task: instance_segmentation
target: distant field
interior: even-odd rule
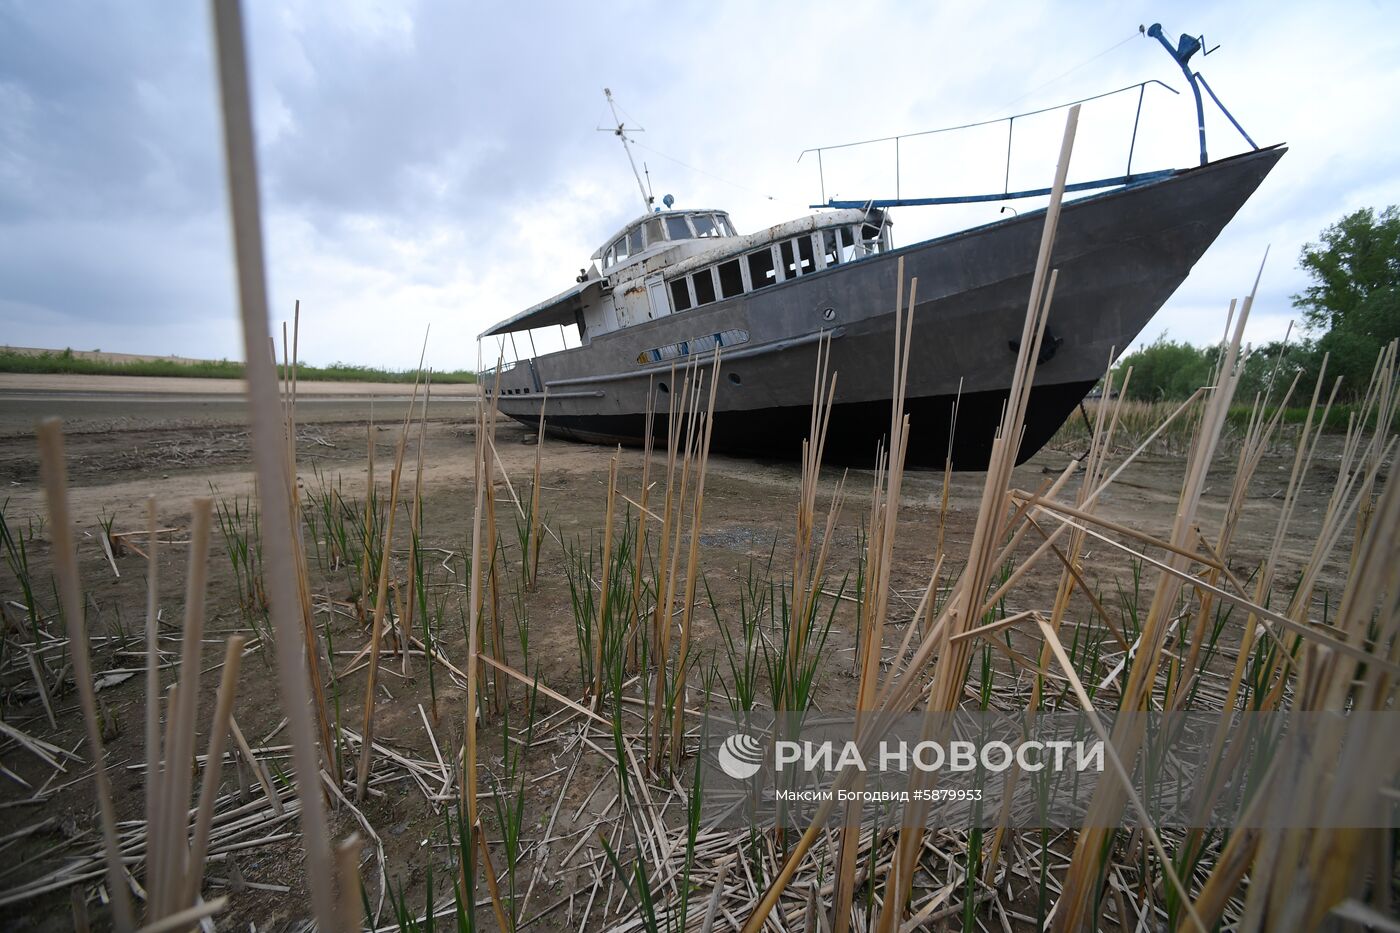
[[[96,351],[52,350],[29,348],[5,347],[0,350],[0,372],[42,374],[119,375],[131,376],[236,379],[244,377],[244,366],[241,362],[200,360],[178,357],[157,357]],[[416,374],[413,370],[391,370],[337,362],[325,367],[302,365],[297,366],[297,379],[312,381],[378,382],[412,383]],[[434,371],[431,379],[436,383],[475,383],[475,376],[471,371],[458,370],[447,372]]]

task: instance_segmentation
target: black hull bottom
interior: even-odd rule
[[[793,461],[801,456],[801,442],[809,434],[811,406],[716,412],[711,447],[714,452]],[[890,414],[889,401],[836,404],[831,412],[824,462],[833,465],[865,467],[873,465],[878,444],[887,437]],[[955,470],[984,470],[988,464],[993,438],[1008,392],[1004,390],[965,394],[958,403],[957,428],[950,447]],[[910,419],[910,441],[906,467],[942,468],[948,455],[954,396],[907,399],[905,409]],[[1091,389],[1093,381],[1033,387],[1018,462],[1025,462],[1046,444]],[[548,416],[545,428],[550,434],[580,441],[638,446],[644,441],[645,416],[626,414],[589,416]],[[658,448],[665,445],[665,413],[657,415],[654,426]],[[533,428],[531,419],[520,419]]]

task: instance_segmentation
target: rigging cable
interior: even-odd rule
[[[632,139],[634,145],[680,166],[721,183],[769,201],[782,204],[794,205],[798,202],[790,202],[748,187],[721,177],[680,160],[639,142]]]
[[[1134,31],[1125,38],[1089,58],[1084,60],[1006,104],[1000,109],[1005,110],[1076,71],[1118,49],[1140,35],[1139,31]]]

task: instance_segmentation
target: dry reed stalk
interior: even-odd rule
[[[1297,374],[1273,416],[1266,421],[1264,405],[1267,400],[1257,398],[1238,455],[1238,464],[1234,474],[1231,491],[1212,550],[1216,554],[1228,554],[1239,519],[1242,514],[1251,482],[1276,430],[1282,419],[1284,410],[1301,374]],[[1189,695],[1199,673],[1197,663],[1206,640],[1206,629],[1216,602],[1208,591],[1198,591],[1196,620],[1191,629],[1184,658],[1172,657],[1168,675],[1169,688],[1164,700],[1165,709],[1179,709]],[[1210,567],[1205,577],[1207,584],[1218,585],[1227,568],[1223,567]]]
[[[940,615],[899,674],[890,678],[878,701],[882,709],[908,711],[916,694],[917,678],[908,673],[921,671],[931,660],[938,645],[936,629],[944,624],[945,616]],[[1108,477],[1093,490],[1085,502],[1092,503],[1144,452],[1168,426],[1189,409],[1203,395],[1203,389],[1198,391],[1182,403],[1128,455]],[[978,616],[991,610],[1052,547],[1069,526],[1062,524],[1026,558],[1018,563],[1009,576],[981,605]],[[1029,511],[1017,510],[1008,526],[1016,528],[992,564],[999,566],[1009,558],[1032,527],[1025,519]],[[1037,496],[1047,500],[1057,494],[1078,468],[1078,462],[1071,462],[1055,481]],[[960,580],[958,585],[949,596],[947,605],[953,605],[963,585]]]
[[[495,456],[487,465],[486,536],[489,553],[486,569],[491,610],[489,616],[489,646],[492,656],[505,661],[503,625],[501,613],[498,557],[501,551],[497,523],[495,489]],[[506,701],[503,681],[493,675],[491,679],[495,710],[500,712]],[[494,455],[494,420],[489,430]]]
[[[403,659],[403,673],[408,676],[409,655],[408,648],[411,642],[414,625],[415,608],[418,602],[419,592],[415,576],[420,558],[422,513],[424,456],[427,411],[431,387],[431,371],[424,380],[424,398],[420,412],[419,431],[417,440],[414,493],[411,517],[410,556],[409,561],[410,573],[407,615],[400,627],[405,640]],[[437,706],[435,690],[432,697],[434,718],[437,722]],[[420,608],[426,623],[428,608],[425,604]],[[428,651],[427,664],[431,667],[433,663],[432,653]]]
[[[414,395],[416,399],[417,384],[422,381],[424,391],[416,442],[414,495],[410,509],[410,534],[407,609],[405,614],[401,588],[395,583],[398,637],[397,649],[401,654],[403,676],[408,677],[410,673],[410,651],[417,598],[416,573],[420,543],[422,500],[423,458],[427,411],[431,382],[431,371],[424,372],[423,363],[426,351],[427,338],[426,334],[415,382]],[[408,428],[412,419],[413,399],[411,399],[406,415],[404,430],[405,442]],[[432,664],[431,654],[427,663]]]
[[[827,431],[836,388],[837,373],[828,373],[830,362],[830,335],[825,335],[818,341],[809,432],[803,443],[794,547],[792,618],[805,620],[816,598],[831,540],[834,523],[839,515],[844,488],[844,478],[831,504],[821,549],[814,565],[812,557],[816,504]],[[797,669],[806,647],[807,625],[801,624],[789,628],[789,643],[786,647],[789,670]],[[795,704],[795,698],[789,697],[789,709]],[[902,284],[902,258],[899,275]]]
[[[112,545],[112,537],[104,530],[98,536],[99,542],[102,548],[105,556],[113,572],[115,578],[120,579],[120,573],[116,563],[115,556]]]
[[[1204,393],[1205,389],[1198,389],[1193,395],[1176,407],[1103,481],[1099,483],[1085,500],[1086,507],[1095,502],[1142,453],[1178,418],[1189,410]],[[1010,575],[983,603],[983,613],[996,605],[1053,546],[1060,536],[1068,530],[1068,526],[1062,523],[1030,556],[1019,562]],[[1031,525],[1021,520],[1030,512],[1017,513],[1013,521],[1020,523],[994,562],[999,565],[1013,554],[1025,535],[1031,530]],[[1078,467],[1078,462],[1072,462],[1050,487],[1038,495],[1039,499],[1049,501],[1071,477]],[[907,667],[915,670],[921,667],[932,657],[932,649],[926,642]],[[902,691],[907,695],[910,684],[906,679],[894,685],[888,692]],[[1130,528],[1128,534],[1133,535],[1140,534]],[[1029,495],[1013,490],[1013,495]]]
[[[1233,834],[1197,900],[1197,908],[1213,922],[1224,910],[1225,903],[1249,866],[1250,860],[1260,843],[1260,834],[1256,831],[1241,831]],[[1271,579],[1277,559],[1277,547],[1282,537],[1282,531],[1291,513],[1294,493],[1307,469],[1315,444],[1308,444],[1308,431],[1319,396],[1321,382],[1320,377],[1313,395],[1313,402],[1309,410],[1308,422],[1303,429],[1295,457],[1294,472],[1289,480],[1288,490],[1280,519],[1280,529],[1275,534],[1275,549],[1259,572],[1259,587],[1267,589],[1266,579]],[[1323,552],[1316,551],[1303,576],[1308,583],[1297,590],[1289,612],[1306,606],[1310,600],[1310,581],[1316,578],[1314,567],[1330,548]],[[1226,709],[1233,709],[1233,697],[1238,690],[1247,651],[1241,649],[1227,694]],[[1319,543],[1331,537],[1339,519],[1345,524],[1344,512],[1329,507],[1329,522],[1319,537]],[[1352,564],[1347,593],[1352,593],[1357,576],[1358,568],[1355,561],[1366,535],[1358,535],[1357,546],[1352,553]],[[1271,709],[1277,702],[1282,682],[1281,676],[1263,699],[1264,707]],[[1219,779],[1219,775],[1211,775],[1211,784],[1204,787],[1203,806],[1210,806]],[[1389,423],[1389,417],[1393,417],[1393,413],[1382,404],[1378,413],[1378,425]],[[1344,463],[1341,467],[1340,476],[1348,475],[1353,470],[1350,455],[1344,455]],[[1245,639],[1247,645],[1256,628],[1253,614],[1246,626]],[[1384,382],[1392,380],[1394,368],[1378,366],[1378,374],[1385,370]],[[1225,726],[1223,718],[1215,742],[1215,751],[1219,751]],[[1368,399],[1381,399],[1388,393],[1383,389],[1379,392],[1368,392]],[[1344,484],[1339,477],[1332,504],[1336,504],[1337,492],[1344,489]],[[1352,444],[1352,438],[1349,433],[1345,446],[1350,451],[1358,450]],[[1369,492],[1365,492],[1364,502],[1360,513],[1369,502]],[[1364,423],[1370,412],[1364,411],[1359,422]],[[1384,445],[1372,443],[1372,450],[1380,450]],[[1269,677],[1273,677],[1274,671],[1272,666],[1266,673]],[[1199,839],[1192,837],[1190,845],[1197,845]],[[1379,667],[1379,657],[1375,662],[1367,667]],[[1273,856],[1266,856],[1266,865]],[[1384,434],[1384,430],[1378,430],[1378,434]],[[1376,388],[1375,379],[1371,388]],[[1309,593],[1301,593],[1306,588]]]
[[[950,602],[941,631],[944,646],[935,669],[924,721],[923,738],[926,742],[943,738],[938,714],[954,710],[960,699],[972,642],[949,643],[948,639],[978,625],[983,615],[982,600],[995,569],[998,546],[997,534],[1008,503],[1008,488],[1019,448],[1037,362],[1058,274],[1050,264],[1078,120],[1078,105],[1068,111],[1055,177],[1046,214],[1014,373],[1002,419],[993,441],[983,493],[974,528],[968,563],[960,580],[960,591]],[[896,929],[906,909],[916,866],[923,844],[928,805],[920,796],[930,777],[916,769],[909,776],[909,802],[905,804],[896,853],[877,930],[883,933]]]
[[[492,907],[500,931],[511,931],[515,928],[508,920],[501,901],[498,881],[492,861],[484,828],[478,824],[475,828],[475,833],[482,855],[483,865]]]
[[[654,772],[657,768],[660,742],[660,727],[659,712],[664,696],[664,674],[667,656],[663,649],[663,623],[670,611],[666,601],[668,586],[669,552],[675,505],[675,473],[678,444],[677,394],[668,391],[666,490],[654,580],[655,596],[652,617],[652,632],[648,643],[651,655],[650,666],[655,679],[653,711],[649,747],[649,766]],[[671,365],[669,386],[675,386],[676,367]]]
[[[169,885],[170,822],[185,815],[185,809],[158,805],[147,827],[147,905],[148,919],[165,911],[160,893]],[[170,785],[167,773],[172,738],[170,732],[174,722],[178,696],[178,682],[173,682],[164,690],[167,715],[167,729],[156,749],[159,758],[154,776],[161,794],[160,801],[168,801]],[[148,772],[147,780],[152,780],[152,775]]]
[[[1353,748],[1336,757],[1335,733],[1318,741],[1294,743],[1302,762],[1293,757],[1281,779],[1290,783],[1293,792],[1270,801],[1273,806],[1302,807],[1311,819],[1300,822],[1310,828],[1264,829],[1258,842],[1241,928],[1247,930],[1284,928],[1313,929],[1322,926],[1327,915],[1347,898],[1366,899],[1367,888],[1385,887],[1390,860],[1378,863],[1384,870],[1368,883],[1366,863],[1374,851],[1384,851],[1389,829],[1367,828],[1374,813],[1387,807],[1383,790],[1400,766],[1400,748],[1393,742],[1377,741],[1361,751],[1368,766],[1360,766]],[[1388,483],[1356,549],[1335,625],[1354,644],[1370,644],[1377,655],[1400,656],[1400,528],[1400,493]],[[1304,650],[1297,679],[1295,708],[1306,711],[1380,711],[1393,709],[1397,681],[1373,665],[1312,646]],[[1382,787],[1359,785],[1354,775],[1381,775]]]
[[[611,728],[612,721],[600,715],[592,709],[582,705],[546,685],[536,677],[528,675],[504,663],[483,655],[481,659],[482,663],[508,676],[533,690],[537,685],[539,693],[555,701],[577,714],[593,721],[600,726]]]
[[[187,908],[143,926],[140,933],[166,933],[170,931],[188,930],[227,907],[228,898],[225,894],[206,902]]]
[[[939,545],[935,555],[934,566],[919,603],[912,615],[898,649],[891,659],[890,668],[891,676],[897,675],[908,657],[909,648],[915,634],[919,632],[922,624],[922,631],[927,632],[932,624],[937,591],[946,556]]]
[[[596,710],[601,704],[604,659],[607,633],[613,536],[618,464],[620,453],[620,446],[610,460],[606,500],[601,575],[601,591],[597,621],[597,640],[594,658],[593,706]]]
[[[917,688],[919,673],[941,644],[945,644],[951,627],[963,631],[972,624],[963,616],[982,617],[982,596],[994,553],[993,531],[999,529],[1011,468],[1014,464],[1034,369],[1056,277],[1047,270],[1078,112],[1078,106],[1070,108],[1056,179],[1039,254],[1011,392],[993,448],[969,564],[938,620],[932,625],[904,671],[879,694],[878,707],[881,714],[858,737],[858,742],[872,742],[888,727],[890,712],[906,710]],[[809,825],[772,878],[744,926],[744,933],[758,933],[822,830],[832,805],[829,799],[819,804]],[[882,929],[892,929],[903,911],[912,877],[912,863],[923,846],[922,833],[923,816],[907,809],[903,824],[917,826],[902,832],[893,867],[894,875],[887,887],[880,920]],[[937,666],[929,710],[949,706],[950,681],[957,680],[956,690],[961,691],[961,677],[953,674],[954,665],[947,657]],[[854,769],[845,769],[837,779],[836,790],[844,787]],[[965,655],[968,640],[953,651]]]
[[[1238,318],[1234,318],[1235,302],[1229,311],[1234,325],[1222,357],[1216,388],[1211,394],[1191,446],[1177,512],[1169,542],[1174,550],[1163,565],[1141,632],[1138,652],[1134,655],[1122,693],[1121,710],[1132,713],[1143,710],[1159,667],[1182,582],[1176,571],[1183,571],[1190,560],[1178,552],[1194,541],[1195,519],[1207,476],[1237,383],[1241,341],[1259,281],[1256,277],[1255,288],[1240,306]],[[1110,831],[1102,828],[1116,824],[1125,804],[1125,789],[1115,784],[1102,782],[1095,791],[1086,822],[1090,825],[1079,834],[1054,919],[1054,930],[1075,930],[1087,922],[1094,891],[1101,889],[1107,868],[1106,852]],[[1132,717],[1123,717],[1115,724],[1110,751],[1120,759],[1135,759],[1140,736],[1129,723]]]
[[[903,305],[904,271],[902,256],[898,262],[894,328],[891,404],[888,457],[884,470],[877,467],[873,487],[866,557],[868,588],[861,607],[858,662],[860,675],[856,704],[856,731],[859,735],[867,726],[865,713],[873,708],[879,685],[879,666],[883,651],[884,630],[889,610],[889,584],[900,502],[909,424],[904,408],[914,312],[917,298],[917,277],[910,281],[908,308]],[[839,849],[832,923],[835,933],[846,933],[850,920],[859,837],[861,805],[854,798],[846,805],[846,824],[839,829]],[[856,775],[852,782],[857,792],[863,785],[863,775]]]
[[[1125,653],[1130,648],[1120,628],[1101,604],[1078,570],[1085,537],[1081,528],[1071,530],[1066,554],[1052,546],[1052,552],[1061,560],[1062,569],[1048,625],[1058,635],[1075,587],[1079,588],[1098,616],[1114,634]],[[1112,448],[1112,437],[1118,420],[1127,383],[1132,378],[1130,366],[1111,409],[1107,429],[1104,424],[1110,405],[1097,406],[1088,449],[1082,459],[1083,470],[1076,502],[1081,510],[1091,509],[1090,493],[1104,478],[1108,453]],[[1019,765],[1013,765],[1006,780],[1002,807],[998,815],[998,823],[985,854],[983,881],[992,885],[998,867],[1001,849],[1007,835],[1015,789],[1021,776]],[[1044,642],[1041,649],[1038,670],[1026,704],[1027,716],[1034,715],[1041,707],[1043,682],[1053,656],[1049,643]],[[1103,376],[1104,398],[1115,398],[1115,381],[1111,359]],[[1049,537],[1032,518],[1027,518],[1044,539]]]
[[[643,571],[647,556],[648,518],[653,517],[648,508],[650,489],[650,475],[654,444],[654,377],[649,377],[646,409],[644,422],[643,467],[638,507],[638,527],[636,543],[631,604],[631,614],[628,621],[626,669],[633,671],[637,670],[643,613],[642,602]]]
[[[485,461],[483,479],[486,490],[486,542],[489,554],[486,568],[488,588],[477,597],[484,602],[479,608],[478,624],[485,628],[484,601],[488,592],[491,600],[489,639],[486,643],[491,654],[505,662],[503,622],[500,609],[497,555],[500,549],[496,523],[495,470],[500,465],[502,476],[509,487],[509,477],[500,461],[494,442],[501,374],[504,367],[503,357],[498,357],[491,394],[493,402],[485,412],[484,430],[486,443],[492,456]],[[500,679],[492,676],[493,699],[496,710],[501,709],[506,701],[505,685]],[[520,508],[517,498],[516,505]]]
[[[347,837],[336,846],[335,855],[339,885],[339,929],[347,931],[360,929],[362,917],[361,881],[359,860],[363,843],[357,831]]]
[[[160,703],[161,693],[159,667],[160,662],[159,641],[159,560],[157,526],[157,508],[155,496],[147,499],[148,540],[147,575],[145,750],[146,754],[145,805],[146,828],[149,841],[160,837],[160,820],[164,810],[160,803],[165,799],[162,787],[160,716]],[[147,883],[149,888],[151,862],[148,855]]]
[[[1134,781],[1118,755],[1107,729],[1102,723],[1069,657],[1065,652],[1058,635],[1048,623],[1042,620],[1039,624],[1046,643],[1063,671],[1092,727],[1103,743],[1109,761],[1125,795],[1137,811],[1142,823],[1142,830],[1148,838],[1159,859],[1163,872],[1185,904],[1189,917],[1201,933],[1205,933],[1206,928],[1191,904],[1189,891],[1184,886],[1152,822],[1152,817],[1135,789]]]
[[[280,465],[275,373],[261,350],[268,340],[268,314],[255,149],[241,7],[237,0],[212,0],[225,152],[243,330],[252,443],[261,507],[270,609],[276,638],[279,690],[288,723],[300,810],[302,834],[313,913],[321,930],[336,930],[338,923],[332,864],[320,789],[316,780],[318,754],[304,666],[298,657],[297,601],[290,554],[292,528]]]
[[[543,394],[538,422],[533,476],[531,494],[530,520],[527,541],[530,552],[528,556],[529,584],[531,589],[535,589],[537,577],[540,547],[542,540],[542,534],[540,514],[540,489],[543,441],[545,435],[546,411],[548,399],[548,387],[546,384]]]
[[[237,749],[243,760],[252,771],[260,786],[268,803],[278,816],[282,815],[284,809],[279,795],[274,789],[265,763],[257,759],[251,749],[234,716],[230,714],[229,722],[230,730]]]
[[[225,739],[228,735],[245,637],[241,635],[234,635],[228,639],[221,682],[216,698],[215,711],[210,733],[202,785],[197,807],[194,835],[190,847],[189,867],[184,883],[182,903],[189,904],[197,899],[202,884],[214,809],[222,771]]]
[[[299,335],[300,303],[295,301],[291,348],[289,353],[286,322],[283,322],[284,387],[283,391],[286,487],[294,530],[290,543],[295,567],[309,680],[312,690],[321,744],[322,759],[327,771],[335,772],[330,716],[321,674],[308,567],[303,537],[304,529],[296,462],[296,440],[297,436],[296,405]]]
[[[941,487],[937,532],[935,543],[935,560],[944,554],[945,535],[952,473],[952,451],[956,433],[961,396],[964,380],[961,376],[950,414],[949,432],[947,439],[947,449]]]
[[[25,649],[26,663],[35,682],[36,690],[51,728],[57,730],[58,726],[46,679],[46,668],[42,669],[35,653],[32,649]]]
[[[1158,560],[1144,553],[1136,551],[1084,525],[1078,525],[1085,533],[1103,543],[1123,551],[1144,564],[1222,602],[1228,603],[1256,616],[1262,623],[1271,623],[1305,639],[1310,643],[1371,664],[1390,674],[1400,675],[1400,666],[1384,658],[1374,656],[1363,646],[1356,645],[1330,634],[1330,627],[1305,618],[1301,620],[1267,609],[1245,597],[1213,584],[1166,561]],[[1227,579],[1236,590],[1245,589],[1233,574],[1227,573]],[[1274,691],[1281,690],[1283,682],[1276,682]],[[1280,659],[1273,659],[1272,664],[1287,663]]]
[[[488,428],[497,398],[494,392],[478,401],[476,413],[476,442],[474,454],[475,501],[473,510],[470,579],[468,585],[468,650],[465,721],[464,725],[463,766],[461,779],[459,820],[465,820],[463,833],[473,833],[477,824],[477,727],[481,655],[481,538],[486,496],[493,493],[486,488],[488,456],[491,443]],[[465,858],[460,868],[463,898],[472,896],[472,889],[467,886]]]
[[[1220,570],[1224,567],[1219,561],[1199,551],[1191,541],[1181,544],[1143,532],[1126,525],[1096,515],[1091,509],[1072,506],[1053,501],[1044,495],[1031,493],[1018,489],[1012,489],[1007,493],[1011,498],[1030,503],[1038,510],[1059,517],[1061,521],[1073,519],[1090,522],[1108,531],[1133,539],[1143,545],[1158,548],[1178,559],[1191,563],[1199,563],[1213,570]]]
[[[416,378],[396,449],[395,460],[391,473],[389,506],[386,518],[377,585],[376,598],[370,637],[370,656],[364,704],[362,732],[364,737],[358,768],[356,802],[363,801],[369,774],[373,742],[373,723],[376,701],[375,689],[376,685],[383,625],[388,602],[388,582],[393,534],[408,430],[413,409],[417,399],[418,380]],[[420,356],[419,374],[422,370],[422,360]],[[427,338],[425,334],[424,349],[425,353]]]
[[[400,472],[397,463],[390,476],[390,505],[385,521],[385,535],[379,569],[375,605],[371,623],[369,659],[363,712],[362,731],[365,736],[357,769],[357,783],[356,802],[363,801],[368,780],[373,739],[373,723],[376,701],[377,676],[384,618],[387,607],[388,576],[391,559],[391,541],[395,520]]]
[[[392,651],[400,656],[401,662],[401,675],[407,679],[410,675],[411,642],[409,631],[406,624],[406,607],[404,593],[405,585],[401,585],[397,580],[391,586],[394,621],[387,634],[392,638]],[[411,580],[406,587],[411,589]],[[413,598],[410,592],[409,601]]]
[[[680,452],[680,481],[676,494],[674,520],[670,534],[663,543],[659,559],[665,559],[667,564],[654,613],[656,663],[655,700],[652,712],[652,737],[650,769],[659,773],[662,755],[663,719],[667,684],[672,681],[669,676],[672,618],[687,497],[697,423],[697,407],[702,378],[696,364],[693,360],[687,367],[677,410],[681,420],[672,419],[674,430],[670,438],[673,452],[684,430],[684,442]],[[668,477],[668,512],[670,508],[670,477]]]
[[[698,459],[695,497],[693,503],[685,586],[674,693],[674,709],[670,740],[670,753],[672,772],[679,768],[684,735],[685,705],[685,688],[687,676],[691,620],[695,600],[699,561],[699,549],[702,526],[705,487],[717,389],[721,366],[721,348],[716,346],[710,373],[710,389],[707,409],[703,417],[702,427],[703,437],[696,455]]]
[[[1272,417],[1267,417],[1269,398],[1282,354],[1275,361],[1275,371],[1264,394],[1256,397],[1238,454],[1238,465],[1233,477],[1231,492],[1212,551],[1222,555],[1228,553],[1236,527],[1243,510],[1249,486],[1296,386],[1301,373],[1296,375],[1278,405]],[[1204,630],[1213,605],[1210,594],[1200,593],[1198,601],[1198,609],[1184,663],[1173,658],[1166,704],[1170,708],[1178,707],[1182,698],[1188,695],[1196,674],[1195,666],[1204,638]],[[1227,570],[1223,568],[1211,568],[1206,580],[1215,585]],[[1177,672],[1185,669],[1184,677]]]
[[[1287,611],[1291,619],[1299,619],[1308,609],[1321,565],[1331,553],[1340,529],[1363,510],[1351,493],[1369,502],[1376,462],[1368,451],[1381,451],[1381,460],[1389,457],[1395,441],[1385,441],[1394,413],[1394,343],[1381,354],[1359,417],[1353,422],[1344,441],[1342,459],[1320,532]],[[1273,885],[1278,834],[1272,835],[1273,847],[1263,846],[1266,835],[1258,829],[1243,829],[1230,836],[1194,904],[1206,921],[1215,924],[1247,871],[1261,879],[1260,888]],[[1323,380],[1320,374],[1299,442],[1272,547],[1257,576],[1255,603],[1260,602],[1274,576],[1285,529],[1291,519],[1303,481],[1316,452],[1317,441],[1336,392],[1335,384],[1322,416],[1315,418]],[[1362,583],[1360,562],[1375,553],[1387,553],[1386,540],[1372,537],[1368,530],[1356,538],[1343,603],[1347,610],[1338,613],[1338,628],[1348,636],[1343,645],[1365,649],[1360,657],[1331,649],[1338,657],[1331,665],[1363,663],[1368,672],[1380,673],[1386,664],[1397,660],[1395,636],[1390,637],[1390,658],[1383,658],[1376,653],[1387,644],[1384,636],[1367,648],[1365,638],[1357,639],[1345,631],[1349,611],[1362,587],[1386,578],[1383,570]],[[1310,698],[1318,695],[1306,682],[1316,669],[1310,662],[1323,655],[1323,648],[1307,645],[1296,691],[1299,708],[1326,708],[1340,699],[1357,678],[1315,679],[1314,683],[1328,683],[1334,694],[1318,705]],[[1258,616],[1252,612],[1245,623],[1242,644],[1226,695],[1226,710],[1234,709],[1251,643],[1261,625]],[[1336,795],[1313,775],[1314,787],[1296,792],[1299,800],[1330,800]],[[1210,807],[1223,777],[1213,773],[1199,796],[1199,809]],[[1277,707],[1285,679],[1279,675],[1272,688],[1257,702],[1264,710]],[[1365,445],[1355,427],[1376,418],[1376,434]],[[1226,725],[1223,716],[1213,744],[1212,760],[1218,759]],[[1344,853],[1355,847],[1357,840],[1334,836],[1331,843]],[[1268,664],[1262,674],[1273,679],[1278,664]],[[1197,833],[1187,843],[1194,852],[1200,841]],[[1392,537],[1388,551],[1393,569],[1395,548]],[[1376,618],[1394,620],[1393,607],[1388,617],[1383,610]],[[1354,702],[1355,708],[1367,708],[1366,701]],[[1316,419],[1318,431],[1310,436],[1310,428]],[[1388,684],[1396,683],[1392,672]]]
[[[115,813],[106,765],[88,645],[88,638],[67,489],[67,476],[61,420],[51,417],[37,426],[42,478],[49,516],[54,571],[58,581],[58,594],[68,636],[72,668],[94,766],[94,779],[101,820],[108,886],[112,904],[114,925],[121,932],[134,928],[132,906],[118,844]]]
[[[367,447],[366,488],[363,519],[362,554],[359,594],[356,600],[356,607],[362,625],[368,623],[365,613],[365,602],[369,592],[371,561],[375,515],[375,468],[376,428],[373,415],[373,402],[371,401],[370,419],[367,428]]]
[[[205,610],[208,551],[213,501],[205,497],[193,500],[182,650],[178,686],[167,726],[162,790],[169,804],[180,808],[181,819],[167,819],[164,826],[165,834],[159,860],[154,904],[161,917],[185,907],[183,879],[188,871],[187,821],[184,815],[190,799],[192,777],[189,763],[193,761]]]

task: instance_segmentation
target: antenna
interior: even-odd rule
[[[615,128],[597,128],[601,131],[612,132],[621,140],[644,201],[645,211],[650,213],[652,206],[652,199],[648,194],[630,149],[627,132],[640,132],[645,130],[641,127],[629,128],[625,127],[618,114],[610,89],[605,87],[604,92],[616,124]]]

